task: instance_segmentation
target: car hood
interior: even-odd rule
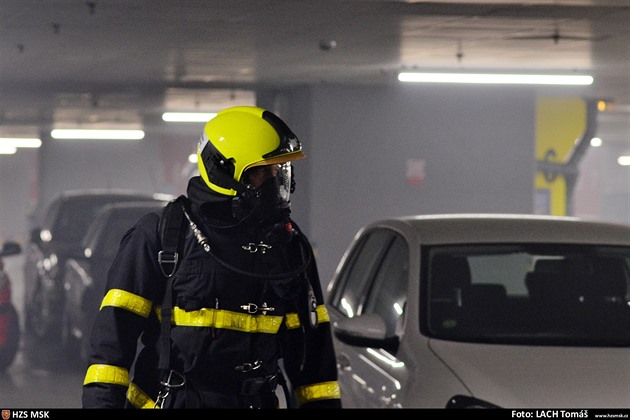
[[[501,345],[452,342],[440,340],[430,340],[429,345],[434,352],[454,373],[470,391],[472,396],[505,408],[627,408],[630,404],[628,393],[630,386],[630,348],[559,347],[541,346]]]

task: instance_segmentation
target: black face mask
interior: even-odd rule
[[[276,223],[288,218],[290,213],[290,196],[294,189],[294,185],[292,181],[292,168],[290,163],[284,163],[278,170],[275,177],[271,177],[264,182],[259,189],[255,190],[248,189],[238,197],[234,198],[232,202],[232,210],[234,217],[240,220],[246,219],[256,222],[265,222]]]

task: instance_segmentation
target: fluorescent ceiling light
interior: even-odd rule
[[[27,138],[5,137],[0,137],[0,146],[3,146],[19,148],[37,148],[41,147],[41,140],[38,138]]]
[[[0,144],[0,155],[5,154],[14,154],[17,152],[17,148],[15,146],[9,145]]]
[[[51,132],[51,136],[55,139],[86,140],[96,139],[99,140],[139,140],[143,139],[145,134],[143,130],[134,129],[136,130],[106,129],[53,129]]]
[[[162,120],[169,122],[206,122],[210,120],[218,114],[216,113],[187,112],[186,112],[165,112],[162,116]]]
[[[474,83],[497,84],[532,84],[555,85],[591,85],[594,77],[586,75],[566,75],[502,74],[480,73],[431,73],[409,72],[401,72],[398,77],[398,81],[407,82],[446,83]]]
[[[630,155],[621,155],[623,156],[619,156],[617,160],[618,164],[622,166],[630,166]]]

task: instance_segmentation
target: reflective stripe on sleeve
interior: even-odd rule
[[[149,316],[152,306],[152,302],[142,297],[120,289],[110,289],[105,296],[102,301],[100,309],[106,306],[111,306],[127,310],[131,312],[146,318]]]
[[[340,399],[340,391],[338,381],[331,381],[316,384],[303,386],[296,389],[295,394],[298,405],[301,406],[306,403],[320,400],[333,399]]]
[[[88,367],[83,384],[85,385],[91,383],[105,383],[118,385],[128,387],[129,383],[128,370],[120,367],[102,364],[93,364]]]

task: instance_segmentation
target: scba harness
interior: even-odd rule
[[[296,268],[290,271],[281,273],[263,274],[244,270],[218,256],[214,251],[209,238],[202,230],[192,211],[189,199],[183,195],[167,204],[162,214],[159,225],[159,232],[162,249],[158,252],[158,262],[163,275],[166,279],[164,294],[160,309],[161,320],[158,367],[160,374],[160,389],[155,406],[161,408],[168,406],[168,400],[173,397],[173,391],[180,392],[184,387],[195,386],[184,374],[175,370],[171,365],[171,330],[177,309],[173,309],[173,279],[180,263],[184,257],[184,246],[187,236],[192,235],[208,256],[228,270],[237,274],[265,281],[285,281],[290,278],[300,277],[306,279],[306,296],[298,308],[299,323],[305,329],[316,328],[318,323],[317,301],[307,274],[307,268],[312,261],[313,255],[309,244],[289,222],[282,222],[271,229],[283,229],[294,237],[299,239],[302,258],[302,263]],[[266,407],[271,403],[263,397],[274,393],[277,385],[283,388],[287,404],[291,405],[291,398],[285,378],[280,369],[276,372],[262,376],[253,376],[243,381],[238,395],[239,405],[252,408]],[[266,253],[271,246],[262,242],[250,242],[242,246],[242,249],[251,253]],[[258,305],[252,303],[240,306],[249,314],[260,312],[264,315],[269,311],[273,311],[274,307],[267,307],[265,303]],[[261,367],[255,362],[243,364],[237,368],[246,374],[255,373]]]

